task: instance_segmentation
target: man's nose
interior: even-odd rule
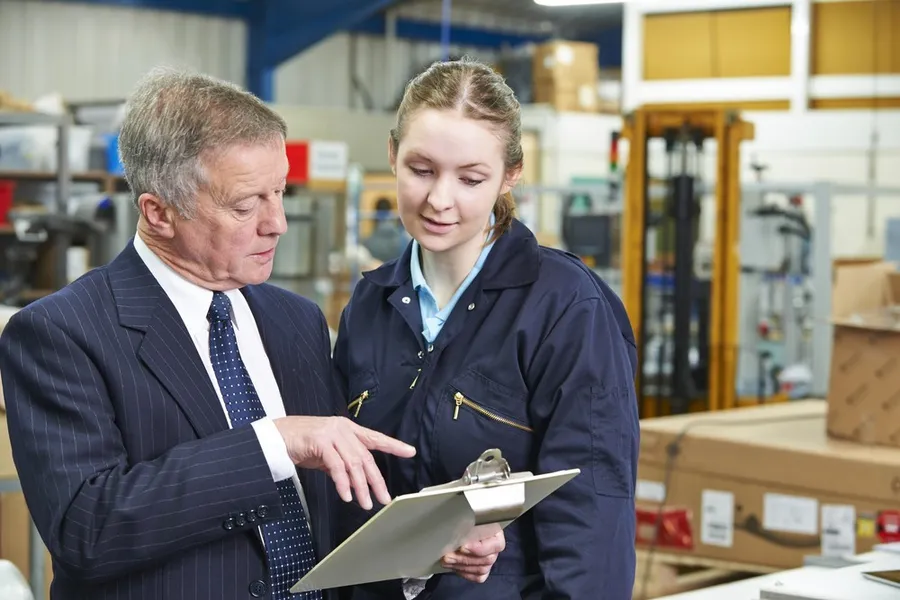
[[[267,211],[264,215],[261,223],[260,232],[263,235],[283,235],[287,230],[287,223],[283,203],[281,198],[277,198],[267,203]]]

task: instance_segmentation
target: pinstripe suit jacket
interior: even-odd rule
[[[12,318],[0,339],[0,362],[13,455],[29,509],[53,559],[52,599],[223,600],[268,597],[265,555],[256,528],[260,520],[280,518],[283,508],[253,428],[229,429],[221,405],[187,331],[168,298],[130,244],[112,263],[89,273],[62,290],[23,309]],[[255,318],[289,415],[332,415],[336,413],[330,370],[330,343],[323,315],[314,303],[273,286],[263,285],[243,289]],[[320,558],[332,549],[332,504],[339,501],[333,485],[321,471],[298,470],[310,508],[312,532]]]

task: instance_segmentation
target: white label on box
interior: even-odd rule
[[[346,142],[323,141],[316,140],[310,143],[309,162],[309,179],[314,180],[341,180],[346,179],[348,166],[348,146]]]
[[[855,507],[851,505],[821,505],[821,527],[822,531],[821,542],[821,552],[823,556],[851,556],[856,554],[856,518]]]
[[[651,502],[661,503],[665,501],[666,491],[665,485],[661,482],[637,479],[635,494],[637,500],[641,500]]]
[[[728,547],[733,546],[734,518],[734,496],[731,492],[711,490],[703,490],[701,504],[701,543],[708,545]]]
[[[771,493],[766,493],[764,497],[764,509],[763,526],[766,530],[809,535],[816,535],[818,531],[818,500],[811,498]]]
[[[569,46],[564,44],[560,44],[556,49],[556,59],[561,65],[567,66],[572,64],[574,60],[574,50]]]

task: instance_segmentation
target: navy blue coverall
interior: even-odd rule
[[[393,497],[461,478],[467,466],[488,448],[499,448],[514,471],[548,472],[578,467],[582,473],[505,529],[506,544],[485,584],[471,583],[454,574],[436,575],[428,585],[431,600],[499,600],[514,599],[631,600],[635,566],[635,513],[634,494],[639,442],[638,408],[634,383],[637,357],[632,328],[620,299],[574,255],[540,246],[530,231],[516,220],[509,231],[498,238],[480,272],[459,299],[433,344],[425,342],[420,311],[410,274],[411,243],[401,257],[363,275],[342,315],[334,356],[337,377],[348,406],[348,415],[359,423],[414,445],[418,452],[412,460],[375,455]],[[403,600],[400,581],[354,588],[352,600]],[[342,540],[373,515],[352,502],[344,507]]]

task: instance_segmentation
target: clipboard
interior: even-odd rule
[[[440,559],[446,554],[470,542],[489,537],[507,526],[581,472],[579,468],[538,475],[527,472],[513,473],[498,448],[486,451],[470,465],[461,479],[446,484],[425,488],[418,493],[398,496],[322,560],[291,588],[291,593],[328,589],[405,578],[419,578],[449,571],[441,566]]]

